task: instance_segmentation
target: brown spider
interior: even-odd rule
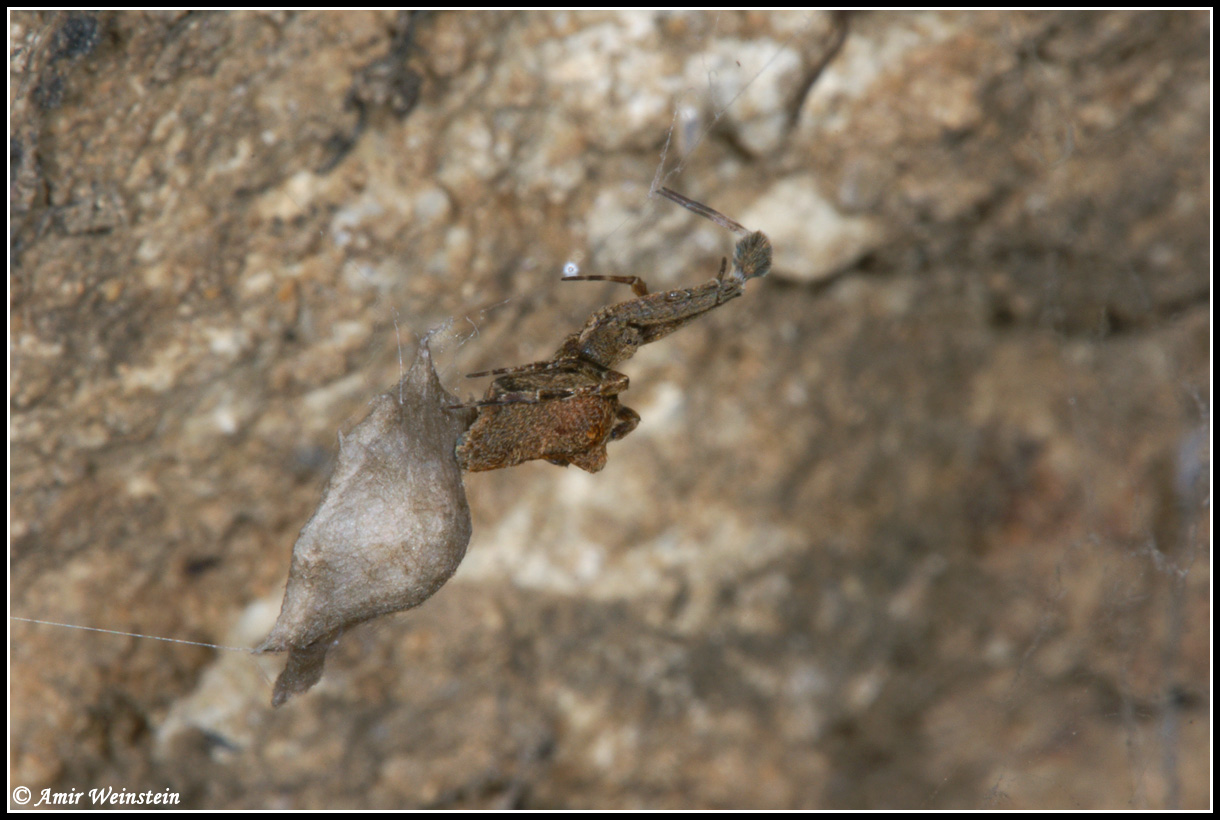
[[[561,466],[572,464],[594,473],[606,466],[606,442],[627,436],[640,422],[639,414],[619,402],[618,395],[628,388],[628,377],[612,369],[632,356],[639,347],[662,338],[705,313],[743,294],[746,280],[765,275],[771,267],[771,244],[762,232],[752,232],[714,210],[663,187],[661,195],[729,229],[746,235],[736,244],[732,269],[726,272],[727,260],[722,260],[719,275],[699,286],[650,294],[643,279],[636,276],[567,276],[564,281],[612,281],[630,285],[637,298],[596,310],[579,331],[568,336],[550,360],[473,374],[469,377],[496,375],[483,400],[475,403],[480,415],[459,440],[456,450],[459,465],[467,472],[498,469],[541,458]]]

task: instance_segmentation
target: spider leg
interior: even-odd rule
[[[492,375],[500,375],[540,371],[550,369],[556,366],[556,361],[552,360],[549,360],[522,365],[495,369],[466,374],[466,378],[475,378]]]
[[[626,375],[610,372],[614,377],[598,383],[574,386],[542,387],[536,389],[507,391],[498,394],[493,397],[481,400],[465,406],[478,407],[518,404],[537,404],[549,401],[570,399],[591,395],[607,398],[615,396],[624,391],[629,383]]]
[[[562,277],[562,281],[609,281],[631,285],[633,293],[637,296],[646,296],[649,292],[646,284],[643,279],[637,276],[582,275],[577,276],[568,276]]]
[[[719,225],[737,233],[748,234],[749,230],[739,223],[725,216],[719,212],[703,204],[690,199],[670,189],[662,187],[657,192],[674,202],[710,220]]]
[[[537,390],[506,392],[492,398],[475,401],[471,406],[480,407],[517,404],[537,404],[547,401],[569,399],[591,391],[586,388],[545,388]]]

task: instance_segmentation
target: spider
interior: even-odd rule
[[[484,399],[471,405],[479,409],[475,422],[459,439],[456,452],[460,467],[473,472],[513,466],[537,458],[562,466],[572,464],[594,473],[605,467],[607,441],[621,439],[635,429],[641,419],[635,411],[621,404],[618,397],[630,384],[627,376],[613,369],[631,357],[639,347],[665,337],[701,315],[743,294],[746,280],[766,275],[771,265],[771,244],[762,232],[752,232],[716,211],[664,187],[661,195],[743,236],[736,246],[731,271],[723,258],[717,277],[692,288],[650,293],[643,279],[637,276],[566,276],[563,281],[610,281],[630,285],[636,298],[595,311],[580,330],[568,336],[550,360],[470,374],[470,378],[495,375]]]

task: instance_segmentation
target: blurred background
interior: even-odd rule
[[[32,789],[171,789],[187,808],[1206,808],[1210,797],[1210,17],[1208,13],[206,13],[16,13],[10,16],[11,615],[235,647],[259,643],[279,610],[293,540],[317,503],[338,443],[427,331],[448,388],[472,398],[486,387],[463,373],[544,359],[598,307],[630,297],[622,284],[559,282],[566,263],[589,273],[643,276],[653,290],[694,285],[714,275],[734,236],[648,192],[665,184],[771,236],[776,267],[743,295],[625,363],[640,424],[596,475],[539,462],[466,477],[475,533],[458,575],[424,606],[346,633],[315,690],[274,712],[268,702],[280,658],[10,621],[10,783]]]

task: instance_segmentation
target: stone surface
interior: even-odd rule
[[[14,13],[11,36],[11,614],[21,617],[236,646],[254,646],[274,620],[295,537],[318,502],[337,439],[401,373],[398,349],[430,329],[442,381],[464,396],[482,391],[461,373],[539,360],[599,306],[628,296],[621,285],[559,282],[565,263],[589,273],[642,275],[655,290],[709,279],[734,237],[646,192],[655,179],[742,221],[800,182],[784,222],[798,226],[809,202],[871,232],[819,279],[809,246],[775,249],[777,269],[742,298],[639,353],[625,368],[641,423],[595,476],[539,463],[466,477],[475,534],[457,576],[422,607],[348,632],[316,688],[275,712],[267,707],[275,666],[241,653],[13,621],[10,647],[11,783],[34,789],[174,789],[188,808],[553,807],[1053,808],[1206,807],[1210,767],[1209,16],[1205,13],[704,14],[682,13],[431,14],[407,23],[392,13]]]

